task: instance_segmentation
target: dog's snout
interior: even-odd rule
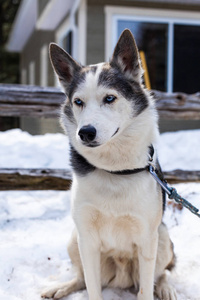
[[[88,126],[83,126],[79,131],[78,133],[82,141],[89,143],[90,142],[94,141],[94,140],[96,136],[96,131],[95,127],[94,127],[90,125],[86,125]]]

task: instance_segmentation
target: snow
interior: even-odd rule
[[[0,168],[5,168],[63,168],[69,165],[68,146],[68,140],[66,136],[62,134],[47,134],[43,135],[33,136],[26,132],[24,132],[19,129],[15,129],[5,132],[0,132]]]
[[[70,215],[70,191],[65,192],[59,191],[30,191],[26,192],[16,191],[6,191],[0,193],[0,300],[39,300],[41,291],[46,287],[51,286],[59,282],[69,280],[74,276],[71,267],[71,263],[66,250],[66,246],[73,228],[73,222]],[[177,261],[176,269],[170,274],[169,279],[172,284],[177,290],[179,300],[200,300],[200,220],[186,209],[174,211],[173,205],[168,205],[165,213],[164,220],[167,225],[174,244]],[[47,134],[43,136],[32,136],[18,129],[0,133],[0,168],[14,167],[29,168],[69,168],[68,141],[66,136],[62,134]],[[159,159],[164,170],[171,170],[177,168],[183,169],[200,170],[200,130],[182,131],[174,133],[163,133],[158,144],[159,150]],[[200,184],[196,183],[174,185],[181,195],[200,208]],[[137,300],[129,290],[109,289],[103,289],[104,300]],[[64,298],[70,300],[83,300],[88,299],[86,289]]]
[[[169,171],[174,169],[193,170],[200,170],[200,153],[199,149],[200,143],[200,130],[188,130],[184,131],[179,131],[175,133],[171,132],[164,133],[162,134],[158,145],[159,153],[159,159],[161,163],[162,167],[165,171]]]

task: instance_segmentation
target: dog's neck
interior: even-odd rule
[[[149,147],[150,143],[143,143],[143,145],[138,141],[133,142],[129,142],[125,139],[118,139],[118,141],[109,144],[109,147],[102,147],[102,149],[98,149],[98,151],[94,151],[94,155],[88,155],[87,158],[89,162],[97,168],[106,170],[111,171],[119,171],[129,169],[134,169],[141,168],[147,165],[149,160]]]

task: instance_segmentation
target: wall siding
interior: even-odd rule
[[[42,46],[46,44],[49,45],[49,43],[54,41],[55,37],[54,36],[54,32],[48,31],[35,31],[31,37],[23,50],[23,51],[21,55],[21,69],[24,69],[28,71],[29,63],[32,61],[36,62],[35,63],[35,83],[36,85],[40,85],[40,75],[41,77],[40,70],[40,53]],[[48,85],[53,87],[54,83],[54,74],[49,60],[48,67],[48,74],[49,72],[48,81]],[[27,83],[31,82],[30,81],[29,76],[27,71]]]
[[[93,0],[88,0],[88,6],[93,5],[105,6],[106,5],[125,6],[138,7],[159,8],[168,9],[189,10],[194,10],[192,11],[200,10],[200,4],[199,0],[194,1],[188,0],[153,0],[155,1],[149,0],[114,0],[116,1],[110,0],[97,0],[99,1]]]
[[[29,76],[29,65],[30,61],[35,61],[35,84],[40,86],[41,80],[40,64],[41,50],[42,46],[46,44],[49,45],[49,43],[55,41],[55,37],[54,32],[48,31],[35,31],[29,40],[22,52],[21,57],[21,70],[23,69],[27,70],[27,85],[30,81]],[[59,124],[59,119],[50,119],[52,118],[47,119],[43,118],[39,119],[38,118],[20,117],[20,129],[27,131],[32,134],[43,134],[47,132],[55,133],[58,132],[63,132]],[[49,59],[48,61],[48,86],[54,86],[55,80],[54,81],[55,76]]]
[[[87,32],[87,64],[93,64],[99,62],[103,62],[105,57],[105,22],[104,7],[100,5],[89,5],[87,15],[88,13]]]

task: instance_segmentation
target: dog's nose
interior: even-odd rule
[[[79,131],[78,133],[82,141],[87,142],[88,142],[88,143],[93,141],[95,139],[96,135],[96,131],[95,127],[94,127],[90,125],[86,125],[88,126],[83,126]]]

